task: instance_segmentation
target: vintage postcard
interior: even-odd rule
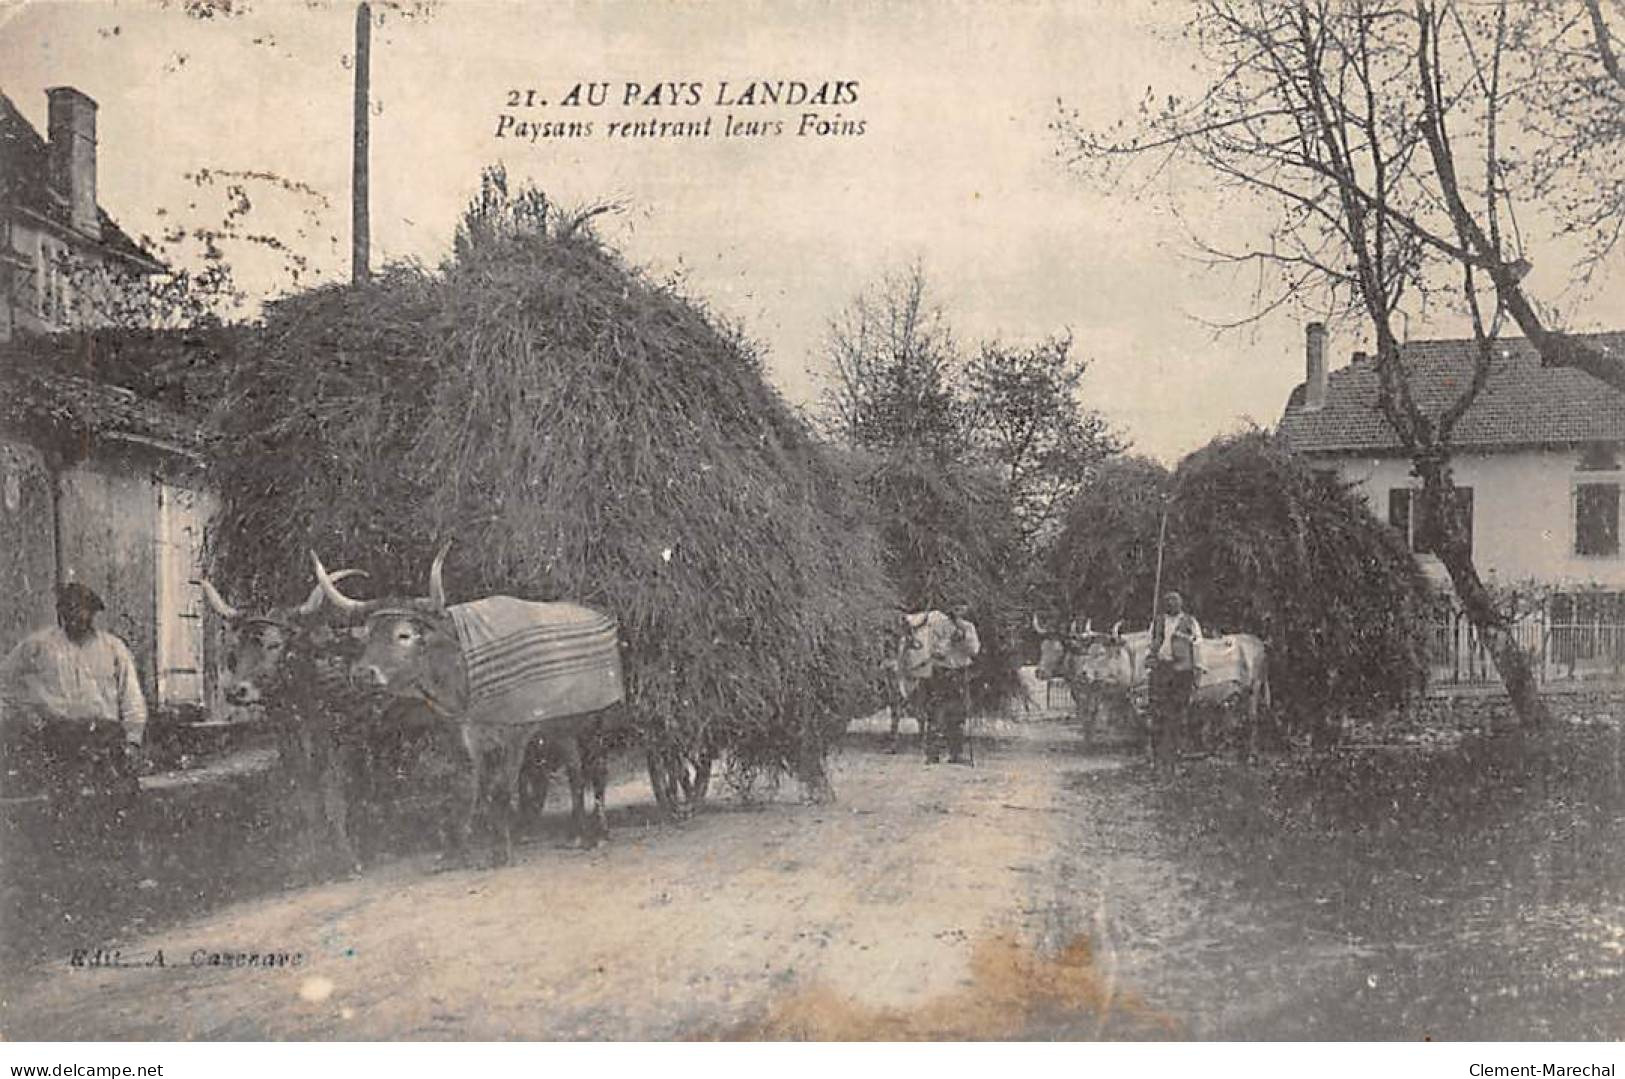
[[[4,1041],[1614,1042],[1625,1034],[1625,555],[1620,546],[1625,463],[1625,9],[1615,0],[1345,2],[398,0],[17,0],[0,6],[0,1035]],[[1568,1048],[1472,1074],[1613,1075],[1614,1057]]]

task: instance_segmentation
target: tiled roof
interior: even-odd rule
[[[1495,356],[1486,385],[1455,429],[1453,446],[1487,449],[1625,439],[1625,395],[1582,370],[1544,366],[1534,349],[1523,337],[1495,341]],[[1279,427],[1279,436],[1293,452],[1396,452],[1400,442],[1377,405],[1378,383],[1374,360],[1358,357],[1353,363],[1329,373],[1325,405],[1319,410],[1303,409],[1305,387],[1301,383],[1292,391]],[[1440,416],[1471,382],[1476,344],[1470,340],[1430,340],[1405,343],[1400,353],[1414,400],[1431,416]],[[1625,356],[1625,332],[1575,335],[1591,346],[1617,356]]]
[[[7,96],[0,92],[0,206],[20,207],[66,230],[70,227],[67,201],[50,187],[47,143]],[[101,206],[97,207],[102,233],[101,245],[109,251],[127,257],[145,272],[162,272],[162,265],[124,232]]]
[[[0,365],[0,428],[13,427],[25,433],[104,437],[124,435],[158,442],[188,452],[200,451],[208,442],[209,430],[203,421],[141,396],[127,388],[65,372],[30,369],[14,364]]]

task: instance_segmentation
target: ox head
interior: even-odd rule
[[[1114,624],[1110,632],[1092,634],[1083,647],[1078,650],[1074,664],[1076,676],[1081,682],[1128,688],[1136,680],[1136,669],[1133,651],[1134,645],[1121,631],[1123,623],[1120,621]]]
[[[467,689],[456,631],[447,612],[442,574],[444,560],[450,545],[449,541],[441,547],[431,566],[428,597],[397,597],[360,601],[345,595],[336,587],[336,575],[329,575],[315,552],[310,552],[319,588],[338,613],[366,625],[364,651],[349,671],[352,682],[396,696],[421,700],[443,712],[459,711]]]
[[[1040,642],[1040,655],[1036,670],[1037,676],[1045,680],[1066,677],[1069,656],[1074,655],[1094,637],[1091,621],[1086,620],[1081,623],[1075,619],[1070,622],[1065,633],[1044,622],[1034,613],[1032,627]]]
[[[929,629],[930,611],[912,613],[899,610],[897,626],[896,653],[900,667],[906,671],[918,672],[930,666],[931,635]]]
[[[224,652],[223,695],[229,704],[240,706],[259,705],[283,693],[294,678],[315,673],[296,670],[304,661],[315,662],[314,648],[332,637],[325,626],[314,619],[323,606],[324,594],[318,585],[301,604],[253,612],[245,611],[228,603],[212,583],[205,579],[200,584],[209,605],[227,626]],[[348,568],[331,575],[334,581],[365,573]]]

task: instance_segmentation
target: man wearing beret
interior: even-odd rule
[[[48,785],[57,793],[73,796],[111,770],[119,793],[132,794],[135,784],[132,760],[142,745],[148,715],[135,665],[124,640],[95,626],[95,615],[105,608],[101,598],[86,585],[71,583],[57,589],[58,625],[35,632],[18,644],[0,666],[0,713],[7,729],[7,741],[42,763]]]

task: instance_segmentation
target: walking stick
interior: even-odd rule
[[[1164,558],[1164,548],[1168,515],[1166,497],[1163,498],[1163,506],[1159,528],[1159,533],[1153,595],[1150,620],[1148,624],[1148,631],[1154,629],[1160,598],[1160,588]]]
[[[968,754],[970,767],[975,767],[974,736],[972,724],[973,720],[970,710],[970,701],[968,688],[969,680],[969,669],[967,666],[959,679],[965,718],[965,728],[966,749]]]
[[[1161,643],[1154,638],[1160,594],[1167,520],[1167,497],[1163,496],[1157,548],[1157,557],[1150,619],[1147,632],[1154,637],[1149,643],[1150,655],[1148,659],[1153,662]],[[1157,728],[1159,724],[1158,703],[1153,697],[1148,679],[1147,690],[1147,705],[1150,715],[1150,722],[1148,726],[1151,756],[1154,766],[1157,758]],[[1133,688],[1131,684],[1130,689],[1130,707],[1133,708]]]

